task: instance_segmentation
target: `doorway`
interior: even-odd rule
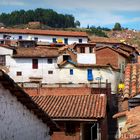
[[[82,140],[97,140],[97,124],[95,123],[84,123],[82,129]]]

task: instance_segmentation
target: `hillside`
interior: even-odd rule
[[[134,47],[138,47],[136,48],[140,49],[140,32],[135,30],[124,30],[122,31],[111,31],[107,33],[108,37],[113,38],[117,38],[123,40],[127,43],[134,46]]]

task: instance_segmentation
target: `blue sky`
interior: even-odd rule
[[[70,14],[74,15],[75,19],[80,21],[81,25],[81,27],[87,27],[87,25],[90,25],[106,27],[112,28],[116,22],[120,22],[123,27],[127,27],[131,29],[135,29],[140,30],[140,0],[1,0],[0,5],[0,13],[4,12],[8,13],[15,10],[25,9],[26,10],[38,8],[46,8],[52,9],[60,13],[66,14]]]

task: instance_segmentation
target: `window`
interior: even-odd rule
[[[87,69],[87,77],[88,81],[92,81],[93,79],[92,69]]]
[[[68,55],[63,55],[63,61],[64,61],[68,60],[70,56]]]
[[[93,53],[93,48],[91,47],[89,47],[89,53]]]
[[[68,38],[64,38],[64,43],[67,44],[68,44]]]
[[[21,71],[17,71],[16,75],[18,76],[22,76],[22,72]]]
[[[82,43],[82,39],[79,39],[79,43]]]
[[[19,39],[22,40],[22,36],[19,36]]]
[[[1,66],[5,66],[6,64],[6,60],[5,55],[0,55],[0,64]]]
[[[32,68],[34,69],[38,69],[38,59],[32,59]]]
[[[48,71],[48,74],[53,74],[53,71],[49,70],[51,71]]]
[[[73,69],[70,69],[70,75],[73,75]]]
[[[48,60],[48,64],[52,64],[53,63],[53,59],[49,58]]]
[[[4,34],[3,37],[3,39],[10,39],[11,36],[9,35]]]
[[[52,39],[53,43],[57,43],[56,38],[54,38]]]
[[[80,47],[80,53],[85,53],[85,48],[84,47]]]
[[[76,131],[76,128],[74,123],[70,122],[66,122],[65,125],[65,134],[68,135],[74,135]]]
[[[34,39],[37,43],[38,40],[38,37],[34,37]]]

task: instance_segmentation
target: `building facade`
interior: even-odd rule
[[[65,31],[49,30],[42,30],[26,29],[8,29],[2,28],[4,29],[0,29],[0,39],[18,40],[35,40],[36,42],[40,42],[57,43],[71,44],[76,43],[87,43],[88,41],[88,37],[86,33],[85,32],[69,31]]]

